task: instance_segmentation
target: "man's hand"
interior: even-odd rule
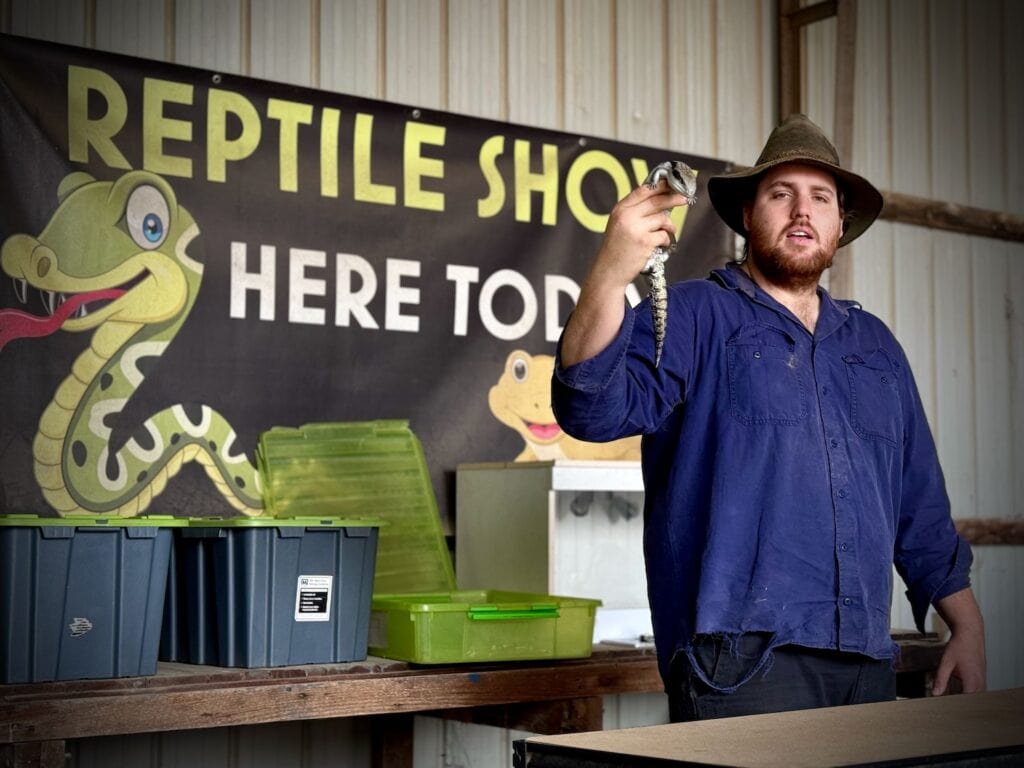
[[[675,227],[667,213],[673,208],[687,203],[687,197],[670,189],[663,181],[654,191],[642,184],[617,203],[610,214],[602,243],[585,285],[597,284],[624,290],[646,265],[652,251],[658,247],[667,247],[675,243]]]
[[[951,635],[941,658],[933,683],[932,694],[938,696],[947,692],[950,676],[959,678],[963,692],[968,693],[984,691],[986,686],[985,646],[983,620],[971,589],[967,588],[948,596],[937,602],[935,608],[950,628]]]
[[[618,202],[611,212],[601,246],[582,287],[576,308],[567,325],[561,348],[561,363],[567,367],[596,355],[608,346],[617,334],[623,318],[625,289],[645,266],[652,251],[657,247],[666,247],[674,242],[675,228],[666,211],[688,201],[682,194],[671,192],[663,182],[655,191],[642,185]]]

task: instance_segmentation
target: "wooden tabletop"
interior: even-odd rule
[[[826,766],[911,765],[940,762],[944,766],[964,761],[972,765],[1020,765],[1024,758],[1024,688],[1009,690],[740,717],[628,729],[530,738],[516,744],[517,768],[600,768],[604,766],[734,766],[738,768],[821,768]]]
[[[459,664],[443,666],[422,666],[376,657],[352,663],[262,668],[228,668],[161,662],[154,676],[0,685],[0,757],[14,753],[26,765],[62,765],[63,740],[99,736],[205,728],[336,717],[378,716],[381,743],[405,743],[404,754],[411,754],[410,734],[413,713],[423,713],[545,734],[599,730],[602,726],[602,695],[663,691],[654,649],[596,645],[590,657],[571,660]],[[902,652],[897,671],[905,695],[922,696],[938,662],[943,643],[934,636],[895,633]],[[42,756],[57,755],[50,763]]]
[[[610,694],[661,690],[654,653],[645,649],[607,649],[599,645],[589,659],[438,666],[425,667],[374,657],[356,663],[246,669],[160,663],[155,676],[8,685],[0,686],[0,744],[26,741],[64,739],[104,735],[214,727],[306,719],[402,713],[584,698]]]

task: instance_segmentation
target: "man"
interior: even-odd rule
[[[638,188],[617,204],[560,344],[551,394],[555,413],[564,431],[582,440],[604,441],[642,432],[645,488],[645,558],[656,645],[673,721],[894,699],[894,645],[889,625],[893,562],[904,581],[919,629],[931,604],[952,629],[932,690],[943,694],[951,675],[959,678],[965,692],[984,689],[984,642],[981,616],[969,585],[970,549],[954,528],[936,451],[905,354],[887,327],[855,302],[836,300],[818,286],[836,251],[866,231],[881,209],[882,196],[867,180],[840,167],[837,154],[820,129],[803,116],[793,116],[775,128],[754,168],[709,179],[709,196],[720,217],[747,240],[743,262],[671,287],[664,354],[656,368],[649,307],[628,308],[622,296],[654,248],[674,241],[673,226],[665,212],[686,200],[666,188]]]

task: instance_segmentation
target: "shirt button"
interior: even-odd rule
[[[849,548],[847,544],[843,543],[840,548],[841,548],[841,551],[848,551]]]
[[[847,494],[847,493],[846,489],[839,489],[838,493],[837,495],[841,498],[846,498]]]
[[[843,599],[843,604],[847,606],[851,605],[852,601],[849,597]]]
[[[760,359],[761,357],[761,352],[756,350],[753,354],[754,359]]]
[[[830,445],[833,449],[838,447],[838,441],[834,438],[830,440]]]
[[[829,390],[827,386],[823,386],[821,392],[822,390],[822,394],[827,396],[829,392]]]

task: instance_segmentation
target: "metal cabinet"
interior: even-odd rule
[[[456,468],[456,576],[460,589],[505,589],[546,594],[594,598],[602,600],[595,624],[595,642],[612,640],[629,644],[648,643],[651,629],[642,552],[643,516],[643,481],[639,462],[556,460],[552,461],[463,464]]]

